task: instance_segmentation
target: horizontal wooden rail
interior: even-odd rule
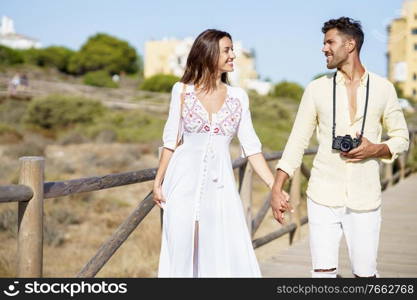
[[[25,201],[29,201],[33,196],[33,192],[31,188],[29,186],[21,184],[16,184],[14,185],[8,185],[0,186],[0,203],[3,202],[12,202]]]
[[[291,223],[287,225],[286,225],[280,229],[268,234],[263,237],[255,239],[252,243],[254,248],[257,248],[274,240],[288,233],[290,233],[296,230],[297,228],[296,224],[295,223]],[[301,218],[300,223],[302,225],[306,224],[308,222],[308,218],[309,217],[305,216]]]
[[[83,192],[90,192],[120,186],[149,181],[154,180],[157,168],[151,168],[138,171],[134,171],[107,175],[103,176],[91,177],[77,179],[65,181],[51,182],[46,182],[44,186],[45,192],[45,198],[53,198]]]

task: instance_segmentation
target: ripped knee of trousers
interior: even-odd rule
[[[315,269],[311,272],[312,276],[312,278],[336,278],[337,276],[337,268],[332,268],[328,269]]]
[[[377,274],[375,274],[371,276],[361,276],[354,274],[355,278],[377,278]]]

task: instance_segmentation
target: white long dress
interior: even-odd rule
[[[183,106],[181,122],[180,117],[181,95],[183,84],[178,82],[173,87],[168,119],[165,126],[163,136],[164,147],[174,149],[177,140],[178,126],[183,137],[183,144],[176,148],[169,163],[162,186],[162,192],[166,199],[164,206],[162,238],[158,277],[260,277],[261,275],[244,216],[243,208],[234,177],[229,147],[232,137],[237,133],[242,149],[242,157],[262,152],[260,142],[254,130],[249,109],[249,100],[245,90],[227,85],[227,96],[223,105],[217,113],[213,113],[211,123],[207,111],[197,98],[192,85],[187,85]],[[195,249],[195,224],[198,220],[198,253],[194,253]]]

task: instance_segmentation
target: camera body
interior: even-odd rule
[[[348,152],[353,149],[358,147],[361,143],[361,139],[356,138],[352,138],[349,134],[344,136],[338,136],[334,138],[333,139],[332,145],[332,149],[339,150],[343,152]]]

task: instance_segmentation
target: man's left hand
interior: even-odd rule
[[[366,138],[362,135],[361,143],[358,147],[353,149],[348,152],[341,152],[341,156],[345,158],[348,158],[347,162],[356,162],[369,158],[375,157],[378,151],[376,145],[371,142]],[[361,134],[357,133],[357,137],[361,136],[359,135]]]

